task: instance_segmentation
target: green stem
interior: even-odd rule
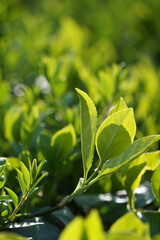
[[[96,170],[96,171],[93,172],[93,173],[84,184],[87,185],[95,178],[95,175],[96,177],[101,167],[101,165],[99,165]]]
[[[15,216],[20,209],[23,203],[26,199],[30,191],[30,188],[29,188],[24,195],[23,195],[21,200],[17,206],[14,210],[10,217],[8,218],[8,222],[12,222],[14,220]]]

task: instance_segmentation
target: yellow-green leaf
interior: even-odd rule
[[[6,187],[5,188],[7,191],[9,195],[13,201],[14,206],[17,207],[18,203],[18,196],[10,189]]]
[[[87,94],[84,92],[78,89],[75,90],[78,92],[80,101],[80,110],[81,130],[81,143],[82,155],[84,174],[84,181],[87,177],[87,175],[90,168],[91,167],[94,154],[95,142],[96,127],[97,121],[97,114],[96,109],[94,104]]]
[[[120,99],[117,105],[111,109],[111,110],[108,115],[109,116],[116,112],[120,111],[121,110],[127,109],[128,108],[123,98],[121,96]]]
[[[153,135],[145,137],[133,142],[130,146],[125,153],[118,157],[111,159],[107,160],[102,167],[102,168],[98,176],[98,178],[100,178],[117,170],[123,166],[127,164],[135,159],[149,149],[153,144],[159,140],[160,140],[160,135]]]
[[[154,172],[152,178],[152,186],[153,192],[157,199],[160,201],[160,163]]]
[[[28,189],[30,185],[30,174],[27,168],[24,164],[23,162],[20,163],[21,169],[21,170],[23,174],[24,181],[27,187]]]
[[[125,152],[133,141],[135,134],[136,130],[136,126],[134,117],[133,110],[132,108],[128,108],[117,112],[113,114],[106,118],[99,128],[96,135],[96,146],[97,150],[100,160],[100,164],[104,164],[108,159],[114,158],[120,155]]]
[[[76,142],[76,137],[74,127],[73,128],[72,124],[70,124],[55,133],[52,138],[51,141],[51,145],[53,148],[53,156],[57,161],[64,158],[65,157],[70,153],[74,146]]]

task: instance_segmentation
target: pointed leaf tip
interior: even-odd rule
[[[86,180],[88,172],[92,164],[93,157],[94,155],[95,135],[96,135],[97,115],[96,107],[90,98],[86,93],[79,89],[76,89],[77,93],[78,91],[80,102],[80,112],[81,132],[81,143],[82,155],[84,174],[84,179]]]

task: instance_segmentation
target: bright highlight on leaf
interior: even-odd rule
[[[118,169],[132,161],[149,149],[153,144],[159,140],[160,140],[160,135],[155,135],[151,136],[145,137],[133,142],[130,146],[125,153],[118,157],[111,159],[107,160],[103,166],[100,173],[99,172],[98,178],[106,175],[118,170]]]
[[[82,91],[78,89],[75,90],[78,92],[80,101],[80,110],[81,130],[81,141],[82,155],[83,163],[84,175],[84,179],[86,180],[88,172],[92,164],[94,154],[95,138],[96,130],[97,118],[97,114],[96,109],[93,102],[92,101],[85,92]]]
[[[135,135],[136,129],[135,119],[134,118],[133,109],[129,108],[114,113],[105,119],[104,121],[99,128],[97,132],[96,139],[96,146],[97,150],[100,160],[100,165],[104,164],[107,160],[118,156],[125,152],[133,141]]]
[[[15,206],[16,208],[18,204],[18,196],[10,189],[6,187],[5,188],[7,191],[9,195],[13,201],[13,203]]]
[[[152,179],[152,186],[153,192],[157,199],[160,201],[160,163],[153,174]]]

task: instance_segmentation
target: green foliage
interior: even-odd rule
[[[125,1],[120,0],[114,1],[72,1],[44,0],[34,1],[7,0],[0,3],[0,142],[0,155],[6,158],[0,158],[0,222],[1,230],[8,229],[29,238],[38,239],[57,239],[61,231],[70,221],[69,215],[70,209],[59,210],[59,215],[54,211],[67,205],[72,209],[73,217],[78,214],[87,215],[90,210],[95,207],[99,210],[105,231],[99,229],[96,234],[108,239],[142,239],[146,238],[139,233],[130,231],[116,232],[107,231],[111,225],[123,215],[128,209],[132,209],[142,221],[149,223],[151,234],[150,238],[157,239],[160,232],[159,225],[159,144],[160,122],[160,104],[159,91],[160,87],[159,54],[160,4],[159,0]],[[80,237],[85,228],[84,238],[95,239],[90,230],[99,226],[99,216],[94,214],[94,221],[90,214],[86,221],[80,218]],[[131,216],[131,222],[136,222],[135,217]],[[79,114],[78,96],[80,103],[80,119]],[[121,229],[127,221],[123,220]],[[88,190],[87,194],[81,194]],[[72,236],[72,228],[69,234]],[[89,187],[95,183],[94,187]]]
[[[159,164],[153,174],[152,179],[152,184],[153,192],[158,200],[160,200],[160,164]]]
[[[86,180],[88,172],[92,164],[92,162],[94,154],[95,134],[96,134],[97,114],[96,109],[92,101],[88,96],[87,94],[82,91],[78,89],[76,89],[79,95],[80,100],[80,104],[81,126],[81,142],[82,156],[83,162],[84,176],[84,180]]]

